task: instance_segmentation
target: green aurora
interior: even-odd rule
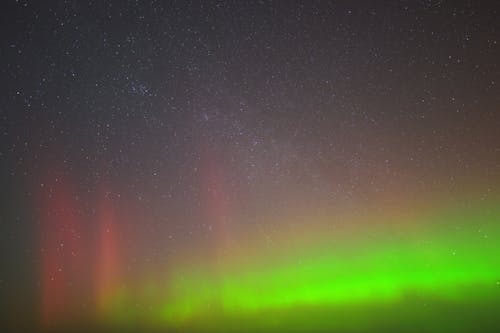
[[[361,230],[315,231],[310,242],[288,242],[286,246],[278,242],[259,251],[243,250],[232,256],[230,249],[225,249],[211,260],[194,259],[171,273],[165,288],[154,284],[143,285],[142,300],[147,303],[156,298],[156,304],[140,313],[128,305],[126,291],[114,300],[109,315],[128,328],[134,320],[157,327],[168,327],[182,331],[233,330],[326,331],[334,329],[360,331],[392,328],[408,330],[415,325],[424,325],[426,331],[471,329],[468,325],[478,321],[470,315],[479,316],[486,327],[496,327],[495,314],[500,308],[500,226],[500,210],[494,205],[484,203],[473,208],[461,208],[412,218],[404,224],[378,223]],[[259,248],[254,244],[248,248]],[[296,239],[308,238],[302,235]]]

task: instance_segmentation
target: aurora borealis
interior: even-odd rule
[[[500,3],[484,1],[93,1],[54,1],[49,3],[9,0],[2,5],[0,132],[0,332],[497,332],[500,328],[500,43]]]
[[[93,279],[96,294],[90,298],[81,294],[69,293],[51,280],[57,268],[48,273],[42,302],[43,316],[49,328],[54,322],[64,324],[68,317],[83,325],[82,311],[71,305],[86,297],[96,305],[95,324],[122,329],[141,326],[185,331],[280,330],[369,330],[385,328],[407,329],[416,324],[428,331],[471,329],[470,322],[456,318],[436,318],[434,311],[445,303],[444,309],[459,305],[474,304],[476,312],[493,311],[499,306],[500,288],[499,226],[500,212],[495,200],[470,203],[466,201],[421,210],[413,216],[382,214],[371,209],[358,216],[336,214],[297,216],[281,223],[282,229],[275,235],[272,243],[255,235],[224,231],[233,241],[223,243],[217,235],[217,243],[209,249],[192,246],[189,251],[179,254],[171,267],[148,267],[149,272],[127,281],[129,276],[120,272],[118,253],[125,254],[127,250],[119,240],[108,200],[101,204],[103,213],[98,215],[102,224],[98,235],[99,253],[88,267],[95,267],[97,275]],[[72,258],[65,263],[59,248],[48,257],[55,256],[58,265],[64,264],[71,273],[82,269],[84,262]],[[286,225],[291,222],[302,224],[307,220],[308,227],[299,233],[286,232]],[[401,319],[384,319],[388,312],[404,314]],[[400,308],[416,307],[417,314],[406,314]],[[74,277],[72,281],[87,282],[88,274],[84,278]],[[60,296],[63,306],[59,308],[54,294]],[[54,279],[69,276],[59,272]],[[382,326],[376,314],[382,313]],[[340,217],[341,224],[331,223]],[[59,235],[60,240],[73,238]],[[128,243],[122,235],[121,242]]]

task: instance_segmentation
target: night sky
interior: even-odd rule
[[[133,328],[183,331],[232,329],[287,330],[308,331],[334,329],[364,331],[420,325],[426,331],[475,327],[481,322],[500,327],[495,315],[500,309],[500,7],[498,1],[259,1],[6,1],[1,5],[0,85],[0,322],[6,326],[69,331],[84,327],[115,329]]]

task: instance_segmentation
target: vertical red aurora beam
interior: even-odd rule
[[[118,288],[120,271],[119,256],[119,248],[118,233],[116,219],[116,215],[111,197],[111,193],[106,191],[101,191],[98,215],[98,248],[96,268],[96,294],[98,310],[102,315],[109,308],[111,299]]]
[[[75,314],[73,310],[81,298],[83,283],[82,277],[85,264],[85,257],[82,248],[82,221],[78,210],[77,199],[68,181],[61,178],[54,178],[41,184],[41,198],[42,208],[40,240],[41,246],[41,318],[43,326],[50,327],[68,319]]]
[[[202,160],[202,177],[201,182],[204,196],[203,199],[209,229],[214,231],[216,237],[214,237],[216,252],[220,252],[225,249],[230,239],[229,234],[230,210],[227,195],[227,191],[224,180],[224,173],[220,162],[218,164],[217,154],[211,149],[205,149]]]

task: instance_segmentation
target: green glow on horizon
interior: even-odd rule
[[[353,228],[324,232],[309,226],[292,237],[282,234],[283,238],[267,248],[255,238],[244,239],[245,245],[237,251],[233,248],[218,249],[212,253],[204,253],[198,257],[179,258],[177,265],[170,263],[167,274],[161,278],[153,274],[135,284],[123,286],[102,315],[102,324],[114,328],[144,327],[177,329],[181,331],[287,331],[295,329],[299,331],[372,330],[372,326],[394,324],[397,330],[411,327],[416,319],[425,324],[425,331],[457,331],[470,329],[477,319],[470,317],[472,312],[495,328],[500,322],[492,322],[500,308],[500,206],[484,203],[473,207],[456,209],[379,223],[383,218],[356,221]],[[327,225],[327,221],[313,221],[321,225]]]
[[[411,230],[398,234],[385,229],[376,236],[350,234],[332,244],[327,237],[318,237],[318,244],[312,248],[298,248],[287,253],[281,253],[275,258],[260,257],[250,262],[219,265],[201,264],[196,268],[177,272],[170,281],[168,296],[160,314],[164,321],[171,324],[180,324],[212,318],[222,321],[227,318],[278,310],[290,311],[293,317],[293,308],[350,306],[354,304],[397,303],[409,295],[428,295],[458,302],[466,300],[471,286],[486,286],[500,290],[500,241],[499,212],[487,208],[469,212],[461,211],[441,215],[425,222],[430,227],[414,235]],[[411,221],[412,226],[420,221]]]

